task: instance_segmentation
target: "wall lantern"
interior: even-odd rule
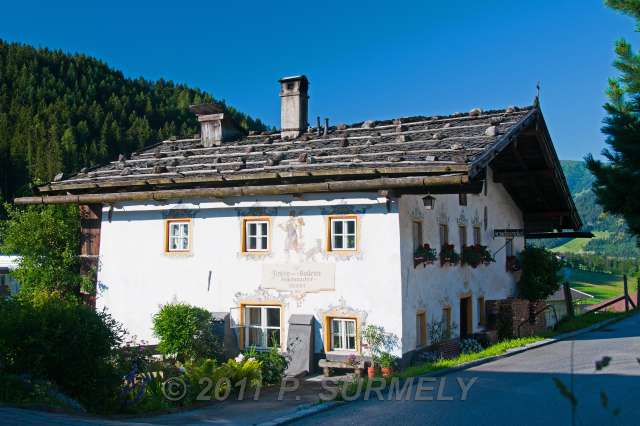
[[[422,199],[425,209],[429,210],[433,210],[435,202],[435,198],[430,195],[428,195],[422,198]]]

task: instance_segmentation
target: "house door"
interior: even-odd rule
[[[460,338],[466,337],[473,333],[472,320],[472,308],[471,297],[464,297],[460,299]]]

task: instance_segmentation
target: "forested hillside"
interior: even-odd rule
[[[10,200],[15,194],[29,192],[29,183],[50,181],[59,171],[71,172],[116,158],[119,153],[127,153],[171,136],[189,136],[198,132],[198,125],[194,115],[188,111],[188,105],[212,101],[212,96],[200,90],[164,80],[153,81],[125,78],[122,73],[93,58],[79,54],[71,54],[0,41],[0,198]],[[264,124],[226,105],[226,110],[240,125],[249,130],[265,130]]]
[[[638,257],[640,253],[636,245],[635,239],[627,233],[625,222],[621,217],[604,213],[601,207],[597,204],[595,195],[591,190],[591,185],[594,179],[584,162],[563,160],[561,164],[576,205],[584,224],[583,229],[593,231],[597,237],[590,240],[581,239],[572,241],[566,240],[555,240],[548,245],[562,252],[583,252],[606,256],[621,257]]]

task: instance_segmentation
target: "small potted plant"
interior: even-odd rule
[[[437,259],[436,250],[430,248],[429,244],[425,243],[417,248],[414,254],[414,268],[418,266],[420,263],[427,264],[431,264]]]
[[[367,351],[371,359],[371,362],[368,368],[368,374],[369,378],[374,378],[376,374],[376,367],[382,363],[381,358],[384,353],[383,351],[391,351],[398,346],[398,337],[394,334],[385,332],[383,327],[370,324],[364,328],[363,337],[366,343]]]
[[[381,368],[381,370],[383,377],[390,377],[393,371],[393,367],[395,363],[395,359],[391,354],[387,352],[383,352],[380,356],[379,361]]]

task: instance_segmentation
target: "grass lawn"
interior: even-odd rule
[[[550,251],[558,253],[585,253],[585,247],[590,240],[591,239],[585,238],[576,238],[571,240],[560,246],[552,248]],[[595,239],[599,238],[604,239],[608,238],[608,231],[594,231]]]
[[[598,272],[593,272],[581,270],[573,269],[571,276],[571,286],[576,289],[594,296],[594,299],[589,299],[586,303],[594,303],[620,296],[624,293],[623,286],[623,280],[621,276]],[[636,286],[636,279],[629,277],[628,281],[629,291],[634,293]]]
[[[634,310],[628,313],[624,312],[609,312],[605,311],[603,312],[596,312],[579,315],[570,320],[566,318],[562,320],[556,330],[542,333],[543,337],[552,337],[559,334],[575,331],[612,318],[620,318],[634,313]]]
[[[485,358],[503,354],[509,349],[520,347],[542,340],[543,337],[534,336],[507,340],[488,347],[482,351],[470,354],[462,354],[455,358],[449,359],[442,359],[432,362],[427,362],[417,365],[409,367],[397,374],[402,378],[414,377],[427,373],[447,368],[458,366],[465,363]]]
[[[615,318],[620,318],[634,313],[633,311],[629,313],[609,312],[599,312],[580,315],[571,320],[562,321],[557,329],[553,331],[544,332],[539,336],[526,337],[507,340],[494,344],[479,352],[468,354],[462,354],[457,357],[450,359],[442,359],[431,362],[427,362],[409,367],[397,373],[396,376],[403,378],[413,377],[436,371],[461,365],[473,361],[503,354],[507,352],[507,350],[524,346],[560,334],[578,330],[608,319]]]

